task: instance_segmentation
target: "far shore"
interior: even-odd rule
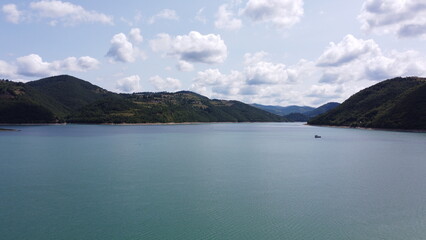
[[[297,123],[295,122],[169,122],[165,123],[160,122],[156,123],[20,123],[22,124],[12,123],[9,124],[5,123],[0,123],[0,126],[48,126],[71,125],[100,125],[121,126],[154,126],[159,125],[157,126],[164,125],[188,125],[211,124],[227,124],[250,123]],[[426,133],[426,130],[420,129],[397,129],[377,128],[355,127],[345,126],[323,125],[317,125],[307,124],[306,121],[304,125],[308,126],[337,128],[354,129],[368,130],[381,131],[406,132],[421,133]],[[21,131],[15,129],[3,128],[0,127],[0,131]],[[298,123],[303,123],[302,121]]]
[[[339,128],[352,129],[368,130],[379,131],[385,131],[400,132],[404,132],[421,133],[426,133],[426,130],[420,129],[398,129],[380,128],[375,128],[357,127],[343,126],[325,125],[317,125],[307,124],[308,123],[304,124],[308,126],[323,127]]]
[[[19,131],[21,130],[12,129],[4,128],[0,128],[0,131]]]
[[[48,126],[69,125],[104,125],[125,126],[134,126],[155,125],[188,125],[209,124],[227,124],[248,123],[283,123],[281,122],[165,122],[167,123],[161,122],[158,122],[154,123],[0,123],[0,126]]]

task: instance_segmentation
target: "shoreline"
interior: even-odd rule
[[[233,124],[250,123],[248,124],[257,123],[303,123],[301,122],[171,122],[163,123],[160,122],[156,123],[14,123],[10,124],[4,123],[0,123],[0,127],[0,131],[21,131],[21,130],[6,128],[2,128],[1,126],[51,126],[74,125],[89,125],[122,126],[158,126],[171,125],[169,126],[176,125],[190,125],[213,124]],[[345,126],[323,125],[316,125],[308,124],[305,122],[304,126],[323,127],[337,128],[352,129],[367,130],[380,131],[401,132],[422,133],[426,133],[426,130],[420,129],[399,129],[377,128],[355,127]]]
[[[15,132],[20,131],[22,130],[12,129],[4,128],[0,128],[0,132]]]
[[[323,127],[337,128],[352,129],[367,130],[378,131],[382,131],[399,132],[403,132],[420,133],[426,133],[426,130],[418,129],[398,129],[380,128],[376,128],[358,127],[343,126],[325,125],[320,125],[304,124],[308,126]]]
[[[139,126],[160,125],[188,125],[209,124],[229,124],[250,123],[286,123],[284,122],[169,122],[165,123],[160,122],[156,123],[9,123],[11,124],[4,123],[0,123],[0,126],[50,126],[71,125],[101,125],[122,126]]]

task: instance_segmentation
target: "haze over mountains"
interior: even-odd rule
[[[330,110],[336,107],[341,104],[334,102],[330,102],[316,108],[307,106],[296,106],[294,105],[285,107],[279,106],[271,106],[256,104],[252,104],[252,106],[284,117],[288,120],[294,122],[305,122],[312,118],[317,116]]]

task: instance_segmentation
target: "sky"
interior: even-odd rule
[[[267,0],[226,0],[210,1],[204,0],[182,1],[160,0],[153,1],[139,0],[109,1],[80,0],[0,0],[0,78],[25,82],[56,75],[69,74],[111,91],[129,93],[135,92],[188,90],[213,98],[280,106],[297,105],[317,106],[332,101],[342,102],[358,91],[387,79],[400,76],[426,76],[426,0]]]

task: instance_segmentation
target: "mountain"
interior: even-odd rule
[[[43,94],[53,99],[58,103],[64,108],[63,114],[67,115],[79,109],[88,104],[92,103],[105,97],[115,95],[113,93],[94,85],[89,82],[67,75],[59,75],[61,76],[50,77],[41,79],[36,81],[28,82],[26,85],[30,86],[37,90]]]
[[[334,102],[329,102],[308,112],[304,113],[304,115],[309,116],[307,117],[311,118],[324,113],[333,109],[340,105],[340,103]]]
[[[253,106],[266,111],[282,116],[288,120],[292,122],[305,122],[314,117],[318,115],[326,112],[336,107],[341,104],[334,102],[329,102],[317,108],[306,106],[293,106],[295,105],[285,107],[279,106],[269,106],[257,104],[251,104]]]
[[[80,123],[157,123],[180,122],[271,122],[286,121],[283,117],[258,109],[238,101],[212,100],[193,92],[185,91],[174,93],[163,92],[159,93],[147,93],[119,94],[108,91],[81,79],[66,75],[62,75],[25,83],[20,83],[4,80],[0,80],[0,123],[53,123],[57,122]]]
[[[0,123],[36,123],[57,122],[60,120],[55,116],[54,112],[61,112],[64,110],[61,105],[56,103],[56,101],[45,95],[33,88],[23,83],[17,83],[6,80],[0,80]]]
[[[403,78],[399,77],[381,82],[363,90],[352,96],[338,107],[309,121],[308,124],[315,125],[321,125],[344,126],[374,128],[399,129],[426,129],[426,78],[411,77]]]
[[[102,99],[84,107],[76,114],[69,118],[68,122],[81,123],[79,122],[94,123],[110,122],[117,123],[123,122],[132,123],[143,123],[158,122],[162,123],[173,122],[252,122],[285,121],[282,117],[260,110],[238,101],[211,100],[205,97],[195,93],[187,91],[172,93],[163,92],[157,93],[145,93],[123,94]]]
[[[313,110],[316,108],[305,106],[295,106],[295,105],[283,107],[284,106],[274,106],[268,105],[254,104],[250,104],[253,106],[260,109],[273,113],[277,115],[284,116],[293,113],[305,113]]]

